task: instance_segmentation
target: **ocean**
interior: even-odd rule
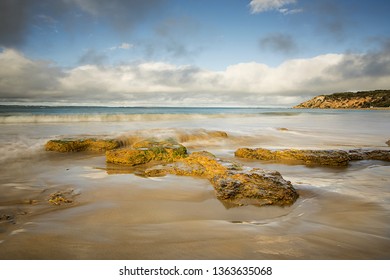
[[[0,106],[0,259],[321,259],[390,259],[390,162],[368,160],[351,162],[348,167],[313,167],[234,158],[234,151],[241,147],[278,149],[293,148],[318,149],[390,149],[386,143],[390,138],[390,110],[337,110],[270,108],[202,108],[98,107]],[[214,190],[207,179],[169,175],[164,177],[146,178],[138,176],[131,168],[122,168],[115,172],[108,168],[104,154],[90,152],[68,153],[47,152],[43,146],[49,139],[106,138],[128,137],[132,136],[184,139],[182,143],[190,152],[206,150],[223,159],[234,161],[247,166],[279,171],[285,179],[290,181],[299,193],[299,199],[290,207],[269,206],[263,207],[250,206],[227,208],[215,197]],[[59,191],[71,194],[72,203],[61,205],[48,204],[49,195]],[[229,137],[223,138],[213,137],[208,131],[225,131]],[[185,135],[197,135],[198,137],[179,137]]]

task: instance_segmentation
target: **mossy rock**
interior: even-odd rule
[[[196,176],[210,178],[215,176],[218,174],[227,174],[228,168],[222,165],[217,159],[214,155],[208,152],[203,151],[201,152],[194,152],[188,157],[180,161],[180,162],[184,164],[187,168],[178,168],[177,172],[185,173],[179,175]]]
[[[240,165],[230,161],[225,161],[217,158],[212,154],[208,152],[195,152],[190,155],[171,164],[158,166],[145,170],[145,176],[163,176],[167,174],[172,174],[184,176],[194,176],[208,179],[214,187],[217,198],[223,203],[225,207],[232,207],[248,205],[254,205],[258,206],[271,205],[287,206],[293,204],[298,197],[298,194],[289,181],[284,180],[279,172],[260,169],[252,169],[244,168]]]
[[[390,150],[366,150],[358,149],[346,151],[342,150],[299,150],[295,149],[283,150],[277,150],[273,151],[266,149],[259,148],[255,149],[243,148],[238,148],[235,153],[235,157],[262,160],[279,161],[283,162],[304,164],[310,166],[314,165],[333,166],[348,166],[349,161],[364,160],[373,160],[390,161]]]
[[[99,152],[104,152],[110,150],[116,149],[121,145],[117,140],[109,139],[101,139],[87,138],[89,139],[65,140],[52,140],[48,141],[45,145],[45,151],[70,152],[90,151]]]
[[[266,149],[259,148],[255,149],[244,148],[240,148],[236,150],[235,155],[236,157],[252,159],[278,161],[282,161],[294,163],[301,163],[307,165],[314,165],[337,166],[347,166],[350,160],[348,152],[340,150],[299,150],[295,149],[279,150],[274,151]]]
[[[132,166],[143,164],[153,161],[173,162],[179,159],[183,158],[187,156],[187,149],[182,145],[178,143],[173,140],[169,139],[170,140],[161,141],[145,140],[135,143],[129,148],[125,148],[107,151],[106,154],[106,162],[111,163],[118,164],[122,164]]]

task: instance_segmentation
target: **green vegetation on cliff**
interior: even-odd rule
[[[390,107],[390,90],[376,90],[372,91],[347,92],[335,93],[328,95],[321,95],[317,96],[310,100],[304,102],[294,107],[295,108],[360,108],[379,108]]]

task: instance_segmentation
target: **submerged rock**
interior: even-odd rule
[[[106,139],[101,139],[87,138],[89,139],[67,140],[52,140],[48,141],[45,145],[45,151],[70,152],[90,151],[99,152],[104,152],[108,150],[112,150],[118,148],[121,144],[116,140],[111,139],[105,140]]]
[[[119,164],[123,164],[133,166],[147,163],[151,161],[157,161],[172,162],[176,160],[187,156],[187,149],[182,145],[173,140],[158,141],[148,140],[144,140],[135,143],[128,148],[117,149],[115,150],[110,150],[106,152],[106,162],[110,163]]]
[[[295,161],[309,165],[315,165],[338,166],[347,166],[350,159],[347,152],[340,150],[299,150],[295,149],[277,150],[274,151],[266,149],[259,148],[255,149],[244,148],[240,148],[236,150],[235,155],[237,157],[243,158],[264,160],[287,161]]]
[[[172,174],[186,176],[193,176],[207,178],[213,186],[217,197],[225,206],[230,207],[248,205],[254,205],[258,206],[269,205],[276,205],[283,206],[292,205],[298,197],[298,194],[289,181],[284,180],[280,173],[275,171],[269,171],[257,168],[245,168],[233,162],[220,160],[210,153],[206,152],[194,152],[186,158],[178,160],[177,162],[163,166],[158,166],[145,170],[145,176],[162,176],[168,174]]]

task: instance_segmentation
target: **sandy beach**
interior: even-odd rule
[[[233,151],[240,147],[342,149],[360,148],[371,149],[389,149],[386,144],[389,128],[387,111],[335,111],[282,109],[284,110],[259,111],[255,114],[189,115],[173,118],[170,114],[166,119],[152,120],[140,116],[138,121],[100,122],[65,122],[3,123],[1,144],[2,154],[0,188],[0,259],[388,259],[390,250],[389,222],[390,212],[389,178],[390,162],[367,160],[352,162],[346,167],[310,167],[299,164],[288,164],[236,158]],[[208,179],[170,175],[148,178],[137,176],[136,168],[116,167],[106,164],[104,154],[90,152],[68,153],[46,152],[43,145],[50,139],[89,137],[116,137],[122,135],[147,135],[165,137],[172,135],[187,135],[213,130],[226,131],[228,138],[201,137],[184,139],[183,145],[191,152],[206,150],[220,158],[237,162],[245,166],[279,171],[285,179],[290,181],[299,194],[298,200],[290,207],[268,206],[262,207],[250,206],[227,208],[216,198],[214,190]],[[71,202],[58,205],[49,204],[50,195],[60,191]]]

